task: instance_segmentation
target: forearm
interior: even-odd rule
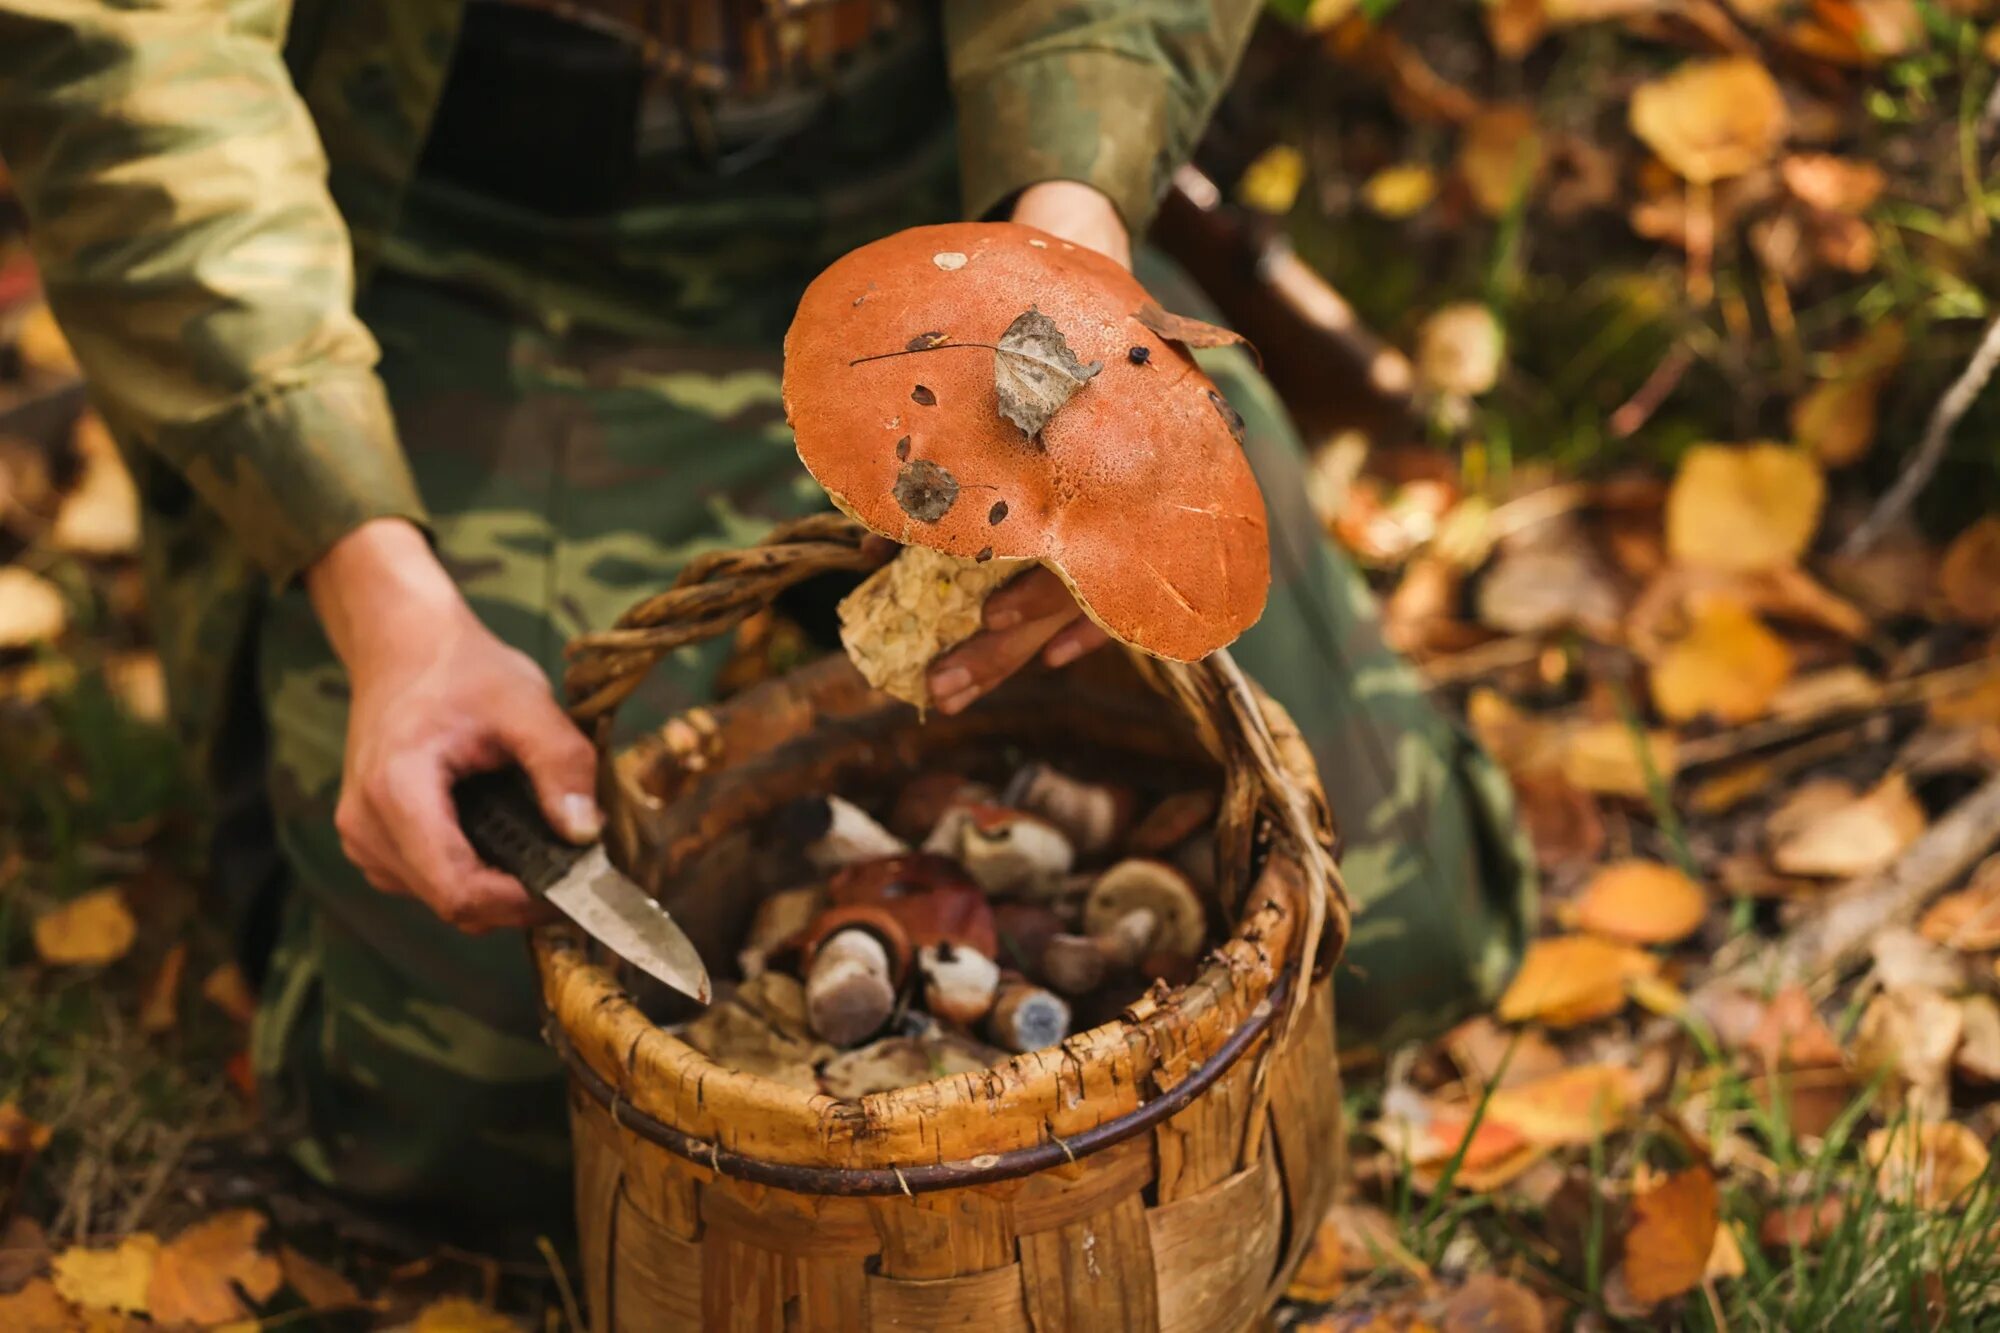
[[[385,518],[368,521],[340,538],[304,572],[304,586],[330,643],[352,677],[368,678],[384,660],[405,655],[435,636],[441,626],[473,615],[462,595],[420,531],[407,521]]]

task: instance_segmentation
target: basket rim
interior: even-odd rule
[[[675,1129],[624,1098],[577,1050],[559,1023],[550,1022],[545,1036],[581,1088],[621,1127],[683,1159],[735,1179],[799,1193],[849,1197],[911,1195],[978,1186],[1017,1179],[1087,1157],[1136,1136],[1185,1107],[1231,1069],[1269,1029],[1297,980],[1297,963],[1284,967],[1271,989],[1219,1048],[1172,1088],[1120,1116],[1067,1137],[1052,1136],[1039,1144],[961,1159],[899,1167],[840,1167],[787,1163],[741,1153]]]

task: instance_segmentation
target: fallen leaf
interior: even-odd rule
[[[1276,144],[1265,150],[1248,165],[1238,183],[1237,197],[1251,208],[1271,215],[1284,215],[1292,210],[1305,179],[1305,158],[1297,148],[1287,144]]]
[[[362,1303],[360,1293],[352,1281],[337,1271],[288,1246],[280,1246],[278,1260],[285,1284],[312,1310],[321,1311],[356,1307]]]
[[[62,1298],[53,1282],[38,1277],[11,1294],[0,1294],[0,1327],[12,1333],[82,1333],[87,1327],[77,1310]]]
[[[1192,348],[1209,348],[1225,346],[1242,346],[1250,349],[1254,356],[1255,350],[1244,336],[1230,329],[1193,318],[1169,313],[1156,304],[1148,302],[1135,313],[1134,318],[1146,328],[1163,338],[1181,343]]]
[[[253,1311],[243,1298],[256,1305],[270,1299],[284,1280],[278,1259],[260,1251],[257,1244],[266,1224],[263,1216],[253,1210],[241,1209],[225,1212],[189,1226],[159,1250],[148,1288],[147,1308],[156,1323],[210,1325],[248,1318]]]
[[[31,1280],[39,1277],[45,1272],[52,1253],[42,1226],[35,1220],[23,1213],[16,1213],[0,1230],[0,1293],[13,1293]],[[0,1328],[12,1327],[5,1319],[0,1319]]]
[[[156,652],[141,650],[114,654],[105,661],[104,670],[107,687],[127,715],[143,722],[163,722],[167,714],[167,697],[163,666]]]
[[[1651,794],[1647,770],[1662,784],[1671,784],[1677,770],[1677,740],[1671,732],[1652,730],[1638,734],[1621,722],[1581,724],[1562,729],[1554,743],[1560,768],[1569,781],[1583,790],[1601,794],[1643,799]]]
[[[1799,153],[1786,156],[1780,164],[1780,176],[1786,188],[1802,202],[1814,208],[1840,213],[1859,214],[1873,206],[1886,187],[1887,178],[1881,167],[1872,161],[1844,158],[1824,153]]]
[[[1468,302],[1446,306],[1432,313],[1418,329],[1416,367],[1419,380],[1432,391],[1475,397],[1495,387],[1504,358],[1505,334],[1491,311],[1484,305]]]
[[[1361,196],[1367,206],[1380,215],[1393,220],[1402,220],[1414,216],[1428,206],[1436,194],[1437,184],[1435,175],[1425,165],[1412,163],[1388,167],[1376,172],[1362,185]]]
[[[239,1024],[247,1026],[254,1020],[257,1007],[257,997],[239,967],[233,962],[224,962],[211,971],[204,980],[201,987],[202,996]]]
[[[1824,481],[1816,461],[1801,449],[1765,442],[1746,446],[1698,445],[1686,451],[1670,489],[1666,506],[1667,545],[1672,558],[1695,566],[1727,571],[1755,571],[1793,564],[1805,550],[1817,528],[1824,495]]]
[[[1924,37],[1924,22],[1914,0],[1817,0],[1805,18],[1790,26],[1786,35],[1795,47],[1818,58],[1850,66],[1871,67],[1912,50]]]
[[[1769,711],[1774,716],[1800,718],[1869,710],[1880,706],[1882,685],[1858,666],[1843,664],[1792,679],[1772,698]]]
[[[1436,1110],[1412,1154],[1412,1162],[1421,1165],[1445,1164],[1456,1155],[1460,1157],[1460,1170],[1476,1171],[1511,1158],[1528,1144],[1527,1138],[1511,1126],[1498,1122],[1489,1115],[1474,1121],[1476,1107],[1449,1107]]]
[[[1909,1106],[1920,1113],[1942,1113],[1949,1105],[1948,1087],[1949,1067],[1962,1032],[1962,1013],[1951,1000],[1939,992],[1915,987],[1878,993],[1870,1002],[1855,1033],[1852,1049],[1854,1066],[1864,1077],[1884,1073],[1895,1075],[1906,1089]]]
[[[1785,642],[1740,604],[1724,597],[1705,598],[1692,615],[1687,634],[1669,646],[1652,668],[1650,682],[1653,699],[1662,716],[1673,722],[1686,722],[1709,715],[1726,724],[1746,723],[1763,715],[1792,674],[1795,658]]]
[[[1842,1066],[1845,1055],[1805,988],[1792,984],[1778,990],[1764,1006],[1756,1024],[1740,1044],[1768,1072]]]
[[[186,942],[176,942],[168,951],[145,989],[138,1013],[138,1025],[142,1031],[156,1034],[172,1030],[179,1021],[179,993],[187,956]]]
[[[1034,307],[1016,318],[998,340],[995,358],[995,378],[1000,413],[1031,439],[1035,438],[1058,409],[1102,369],[1101,362],[1081,363],[1054,322]]]
[[[1509,214],[1530,191],[1543,166],[1544,150],[1538,120],[1532,108],[1520,104],[1484,107],[1466,126],[1457,159],[1457,168],[1476,207],[1487,217],[1498,218]]]
[[[1824,569],[1833,586],[1860,604],[1870,615],[1886,618],[1920,613],[1935,586],[1937,555],[1919,535],[1903,526],[1893,530],[1863,554],[1850,556],[1835,551],[1825,559]]]
[[[136,1233],[109,1249],[72,1247],[55,1256],[50,1265],[55,1288],[64,1299],[87,1309],[141,1314],[147,1311],[148,1292],[161,1244],[151,1233]]]
[[[1953,1120],[1916,1124],[1905,1123],[1872,1131],[1865,1142],[1864,1156],[1877,1171],[1878,1184],[1885,1195],[1933,1209],[1947,1208],[1976,1184],[1988,1168],[1989,1156],[1986,1146],[1970,1128]]]
[[[1483,624],[1509,634],[1536,634],[1573,626],[1602,641],[1615,641],[1622,602],[1605,566],[1581,541],[1551,543],[1503,550],[1480,579],[1476,601],[1478,617]]]
[[[1875,979],[1887,990],[1928,989],[1949,994],[1956,993],[1970,986],[1970,973],[1964,956],[1926,940],[1914,930],[1902,925],[1892,925],[1877,931],[1868,943]]]
[[[36,918],[33,929],[36,950],[42,961],[55,965],[103,965],[121,959],[130,949],[136,936],[136,924],[118,889],[108,888],[88,893]]]
[[[1902,360],[1907,343],[1901,325],[1886,319],[1868,332],[1830,355],[1827,373],[1792,404],[1790,419],[1795,443],[1809,450],[1827,468],[1847,466],[1864,457],[1876,438],[1879,394]]]
[[[1705,1273],[1720,1219],[1720,1196],[1712,1170],[1702,1164],[1673,1174],[1633,1197],[1632,1220],[1625,1237],[1622,1267],[1626,1286],[1634,1298],[1650,1306],[1693,1290]]]
[[[1658,961],[1642,951],[1592,936],[1574,935],[1537,939],[1529,945],[1518,971],[1499,1001],[1495,1012],[1505,1022],[1539,1020],[1555,1027],[1572,1026],[1616,1013],[1627,1004],[1626,980],[1658,971]]]
[[[1447,1303],[1442,1318],[1442,1333],[1544,1333],[1547,1323],[1541,1304],[1533,1292],[1518,1282],[1492,1274],[1477,1274],[1468,1278]]]
[[[1646,860],[1624,860],[1604,866],[1592,876],[1574,906],[1574,925],[1580,930],[1630,944],[1659,945],[1678,943],[1699,928],[1706,916],[1707,898],[1700,886],[1677,868]]]
[[[27,1116],[21,1109],[16,1101],[11,1098],[0,1102],[0,1156],[16,1156],[39,1152],[47,1146],[52,1136],[52,1128]]]
[[[137,550],[139,541],[139,501],[136,485],[106,426],[94,411],[87,411],[79,417],[72,438],[82,463],[79,479],[62,502],[49,535],[49,543],[57,550],[92,556],[129,555]]]
[[[1442,1038],[1445,1050],[1463,1077],[1480,1087],[1497,1080],[1501,1088],[1534,1081],[1566,1069],[1564,1058],[1542,1033],[1533,1029],[1506,1029],[1488,1015],[1479,1014],[1457,1025]]]
[[[17,566],[0,567],[0,650],[23,648],[51,642],[61,635],[68,623],[67,605],[59,589],[47,579]]]
[[[36,301],[25,311],[14,332],[13,345],[15,354],[24,369],[34,374],[51,378],[72,379],[81,374],[80,366],[49,305],[44,301]]]
[[[1705,1266],[1702,1281],[1707,1282],[1727,1280],[1743,1277],[1747,1271],[1747,1264],[1734,1227],[1725,1221],[1718,1224],[1714,1243]]]
[[[1919,923],[1919,932],[1925,939],[1963,951],[1984,951],[2000,948],[2000,857],[1989,857],[1974,873],[1967,887],[1941,897],[1925,914]]]
[[[1805,817],[1774,846],[1772,864],[1782,873],[1845,879],[1883,869],[1924,832],[1928,819],[1900,773],[1894,773],[1862,797]]]
[[[1430,1277],[1428,1267],[1404,1246],[1396,1222],[1379,1208],[1363,1203],[1337,1203],[1331,1206],[1315,1231],[1313,1243],[1285,1295],[1292,1300],[1317,1304],[1333,1300],[1348,1280],[1392,1269],[1423,1279]]]
[[[1661,1017],[1678,1018],[1688,1008],[1688,996],[1666,977],[1655,975],[1644,975],[1627,979],[1628,997],[1642,1008]]]
[[[1784,137],[1787,119],[1784,101],[1775,81],[1762,65],[1748,56],[1689,61],[1661,78],[1644,83],[1632,93],[1628,119],[1634,134],[1680,176],[1700,184],[1746,173],[1769,160]]]
[[[1956,1001],[1960,1011],[1961,1040],[1953,1055],[1953,1068],[1964,1077],[1983,1083],[2000,1083],[2000,1003],[1989,995],[1960,996]]]
[[[1630,1069],[1602,1064],[1578,1066],[1515,1085],[1497,1089],[1488,1100],[1488,1117],[1518,1134],[1523,1141],[1543,1149],[1586,1145],[1624,1125],[1639,1101],[1636,1077]]]
[[[1986,516],[1960,532],[1946,550],[1939,572],[1940,585],[1947,603],[1958,618],[1979,625],[2000,624],[2000,517]]]
[[[1516,798],[1516,813],[1529,835],[1539,865],[1545,870],[1592,861],[1602,852],[1607,837],[1604,822],[1595,798],[1569,781],[1560,770],[1514,774],[1511,779]]]
[[[1775,1208],[1765,1214],[1759,1228],[1759,1242],[1762,1247],[1775,1250],[1806,1249],[1819,1245],[1836,1234],[1845,1216],[1845,1206],[1839,1198],[1827,1197],[1815,1203],[1798,1203]]]
[[[409,1333],[520,1333],[518,1326],[505,1316],[463,1297],[449,1296],[433,1301],[423,1309],[409,1326]]]

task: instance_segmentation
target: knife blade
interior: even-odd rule
[[[706,968],[692,942],[664,908],[610,862],[602,841],[583,847],[563,839],[547,824],[527,774],[516,765],[461,779],[452,790],[461,825],[473,848],[485,862],[517,878],[532,894],[544,898],[619,957],[704,1005],[711,1000],[711,987]]]

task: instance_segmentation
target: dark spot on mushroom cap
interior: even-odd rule
[[[911,446],[911,437],[907,435],[899,439],[895,447],[896,458],[900,461],[908,460]]]
[[[1223,418],[1236,442],[1242,444],[1245,437],[1245,423],[1241,416],[1216,389],[1211,388],[1207,392],[1207,396],[1218,412]]]
[[[904,464],[893,487],[894,498],[905,513],[920,522],[936,523],[953,507],[960,489],[959,483],[948,470],[929,460],[920,459]]]
[[[1134,345],[1128,349],[1128,358],[1131,363],[1138,365],[1143,365],[1149,362],[1151,353],[1150,348],[1142,345]]]
[[[937,401],[935,393],[929,388],[922,384],[917,384],[913,390],[911,397],[917,404],[925,406],[934,406]]]
[[[906,342],[905,350],[912,352],[930,350],[945,341],[948,335],[942,331],[933,330],[918,334]]]
[[[993,558],[994,551],[991,545],[983,548],[976,555],[974,560],[978,563],[984,563]]]
[[[1004,499],[996,502],[989,511],[988,519],[989,525],[997,525],[1007,517],[1009,510],[1008,504]]]

